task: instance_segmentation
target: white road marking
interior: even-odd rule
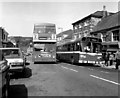
[[[53,64],[53,65],[58,66],[57,64]]]
[[[84,68],[86,67],[80,66],[78,67],[83,68]]]
[[[110,72],[103,71],[99,71],[104,73],[108,73]]]
[[[109,80],[96,76],[92,75],[89,76],[93,77],[104,81],[111,83],[118,85],[120,85],[120,83],[119,83]]]
[[[62,68],[71,70],[77,72],[79,71],[66,67],[62,66],[61,65]]]
[[[93,70],[94,69],[88,68],[89,70]]]
[[[47,73],[52,74],[57,73],[55,72],[51,72],[53,71],[49,72],[47,72],[43,71],[45,72],[41,72],[39,73],[44,73],[49,74]]]
[[[69,69],[67,67],[61,66],[62,68]]]

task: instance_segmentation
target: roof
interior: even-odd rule
[[[75,43],[84,39],[85,38],[90,38],[99,39],[101,38],[95,37],[81,37],[83,38],[79,38],[75,40],[70,40],[63,42],[57,44],[57,46],[61,46],[67,44]],[[99,42],[98,41],[98,43],[99,43]],[[100,43],[101,43],[101,42],[100,41]]]
[[[74,41],[70,40],[68,41],[57,43],[57,46],[61,46],[72,43]]]
[[[102,42],[102,45],[118,45],[118,42]]]
[[[107,49],[108,52],[115,52],[119,49]]]
[[[55,24],[51,23],[35,23],[34,26],[55,26]]]
[[[102,18],[103,16],[103,11],[97,11],[85,17],[80,20],[77,21],[71,24],[73,25],[77,23],[81,22],[91,17]],[[108,15],[111,15],[115,13],[108,12],[106,12],[110,14]]]
[[[0,50],[9,49],[21,49],[16,47],[11,47],[9,48],[0,48]]]
[[[57,33],[57,37],[61,37],[62,35],[67,34],[68,35],[72,33],[74,31],[71,29],[64,31],[58,34]]]
[[[65,38],[64,39],[64,40],[68,39],[72,39],[72,33],[71,33]]]
[[[103,18],[94,28],[92,32],[93,34],[93,32],[97,32],[103,30],[109,29],[115,27],[120,26],[120,22],[119,24],[118,19],[119,21],[118,17],[120,17],[120,11],[116,13],[107,17]]]

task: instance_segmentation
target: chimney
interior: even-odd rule
[[[107,16],[106,6],[104,4],[103,9],[103,18]]]

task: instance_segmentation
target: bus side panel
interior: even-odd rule
[[[73,63],[78,63],[79,59],[79,54],[77,53],[59,53],[58,52],[57,57],[60,61],[63,61]],[[72,62],[72,60],[73,60],[73,61]]]
[[[85,54],[80,54],[79,57],[79,63],[87,63],[98,64],[102,63],[102,59],[101,61],[102,55],[99,55],[95,53],[87,53]]]

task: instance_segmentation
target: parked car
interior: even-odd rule
[[[9,66],[7,64],[7,60],[4,59],[4,55],[3,57],[1,50],[0,52],[0,98],[7,98],[8,97],[9,87],[10,81],[9,70]]]
[[[21,50],[19,49],[21,48],[17,48],[13,47],[14,48],[1,48],[2,51],[5,57],[8,62],[8,64],[10,67],[10,72],[12,73],[19,72],[23,72],[25,68],[25,59],[23,55]]]

